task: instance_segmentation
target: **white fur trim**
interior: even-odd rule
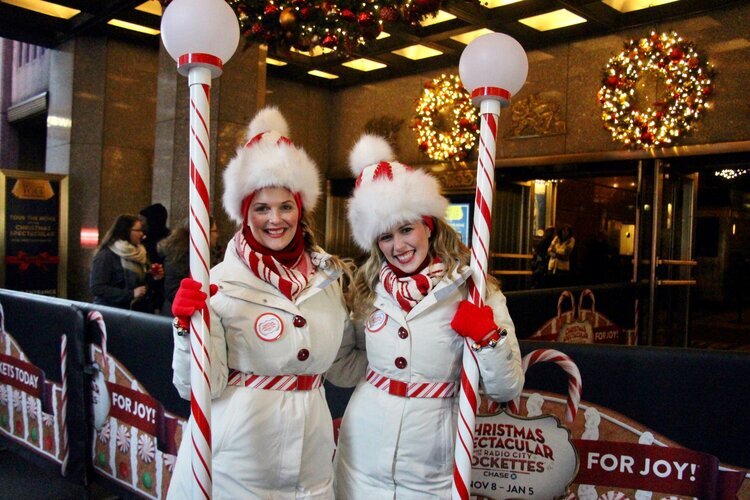
[[[448,200],[441,195],[439,182],[431,175],[420,169],[409,170],[403,165],[397,162],[391,162],[393,181],[384,176],[373,180],[372,176],[378,165],[371,165],[362,171],[362,180],[349,201],[348,216],[354,241],[362,250],[369,250],[377,237],[397,224],[415,221],[425,216],[431,216],[443,219],[448,205]]]
[[[349,153],[349,166],[356,178],[367,166],[375,164],[381,161],[393,161],[395,157],[394,153],[388,142],[384,138],[380,136],[369,134],[363,134]]]
[[[285,137],[289,137],[289,128],[285,119],[279,110],[275,107],[266,107],[259,111],[250,123],[248,127],[246,142],[263,132],[274,131]]]
[[[278,143],[279,136],[287,134],[277,130],[271,130],[258,141],[247,148],[239,147],[235,156],[229,163],[223,174],[224,184],[224,191],[222,199],[225,211],[236,223],[241,224],[245,221],[241,209],[242,200],[251,193],[266,187],[284,187],[295,193],[300,193],[305,212],[313,212],[321,193],[319,173],[316,165],[303,149],[285,142]],[[255,123],[267,123],[266,118],[280,118],[285,129],[287,124],[276,108],[266,108],[260,112],[252,122],[248,130],[252,133]],[[260,114],[264,116],[263,120],[258,121]],[[276,126],[282,126],[277,119]]]

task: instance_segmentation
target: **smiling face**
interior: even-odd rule
[[[390,264],[408,275],[415,272],[426,258],[429,252],[429,238],[432,232],[421,220],[412,223],[400,224],[381,234],[378,238],[378,247]]]
[[[267,187],[256,192],[248,209],[247,222],[254,238],[262,245],[271,250],[278,251],[282,250],[290,244],[297,230],[300,210],[293,194],[285,188],[275,187]]]

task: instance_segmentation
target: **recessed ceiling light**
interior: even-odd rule
[[[275,66],[283,66],[287,65],[287,63],[283,61],[268,57],[266,57],[266,63]]]
[[[434,17],[429,17],[425,18],[425,20],[420,23],[422,27],[425,27],[441,23],[452,20],[456,18],[456,16],[442,10],[439,10]]]
[[[458,35],[450,37],[452,39],[458,42],[468,45],[472,41],[482,35],[487,34],[494,33],[493,31],[485,28],[480,29],[472,31]]]
[[[69,19],[80,13],[81,11],[53,3],[40,0],[0,0],[0,2],[40,13],[46,15],[64,19]]]
[[[391,36],[390,34],[384,31],[382,31],[378,36],[376,39],[377,40],[381,40],[387,38]]]
[[[387,65],[379,62],[364,58],[356,59],[342,63],[342,65],[353,69],[365,72],[371,71],[387,67]]]
[[[334,74],[329,73],[318,70],[312,70],[307,72],[309,73],[307,74],[318,77],[328,79],[335,79],[339,78],[339,76]]]
[[[436,56],[442,54],[442,52],[438,50],[422,45],[417,44],[397,50],[391,52],[394,54],[414,60],[417,60]]]
[[[159,35],[160,31],[149,27],[116,19],[111,19],[113,20],[108,21],[108,24],[121,28],[143,33],[151,35]]]
[[[162,15],[162,7],[158,0],[149,0],[135,7],[135,11],[136,10],[148,13],[153,15],[160,16]]]
[[[571,12],[566,9],[560,9],[548,13],[521,19],[519,19],[519,22],[539,31],[546,31],[556,29],[587,22],[586,19]]]
[[[332,53],[333,49],[328,48],[320,46],[316,46],[311,49],[312,50],[304,51],[295,48],[291,48],[290,51],[296,53],[307,56],[314,57],[320,56],[326,54]]]
[[[515,3],[522,1],[523,0],[486,0],[483,3],[484,6],[491,9]]]
[[[679,0],[602,0],[603,3],[622,13],[634,11],[674,2]]]

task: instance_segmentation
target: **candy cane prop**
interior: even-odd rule
[[[103,317],[99,311],[90,311],[87,316],[88,321],[95,321],[99,327],[101,334],[100,346],[102,354],[102,364],[101,371],[106,374],[107,378],[109,375],[109,365],[107,345],[107,335],[106,326]]]
[[[224,65],[235,52],[239,39],[239,22],[230,6],[222,0],[173,0],[162,15],[161,34],[166,49],[177,63],[179,72],[188,78],[190,93],[190,180],[189,201],[190,233],[190,269],[192,278],[201,283],[202,289],[208,297],[210,260],[209,245],[209,213],[210,207],[209,184],[209,153],[210,95],[211,79],[221,75]],[[210,370],[211,362],[206,344],[209,340],[210,317],[207,310],[196,312],[191,318],[190,330],[191,364],[191,412],[192,470],[195,481],[194,498],[212,498],[211,459],[211,403]]]
[[[578,408],[581,397],[582,387],[581,375],[577,366],[568,355],[553,349],[538,349],[526,355],[522,361],[523,372],[525,373],[529,367],[537,363],[548,361],[558,364],[568,375],[568,395],[565,413],[565,421],[570,423],[574,421]],[[510,403],[510,411],[515,414],[519,414],[520,406],[520,397]]]
[[[468,45],[462,54],[459,65],[460,76],[466,89],[470,92],[474,104],[480,106],[480,136],[477,175],[477,187],[475,199],[470,267],[472,271],[472,281],[470,287],[470,300],[481,307],[485,296],[492,203],[494,188],[494,165],[496,149],[497,126],[501,106],[508,103],[510,97],[520,89],[526,78],[528,64],[524,50],[512,37],[498,33],[491,33],[477,38]],[[479,370],[475,355],[468,341],[464,344],[462,368],[452,493],[454,499],[468,500],[470,492],[474,431],[478,398]]]
[[[60,356],[61,368],[61,403],[60,407],[61,417],[62,456],[61,475],[66,476],[69,457],[68,435],[67,424],[67,340],[67,335],[61,335],[61,352]]]

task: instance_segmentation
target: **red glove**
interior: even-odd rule
[[[459,304],[458,308],[451,323],[451,327],[462,337],[468,337],[483,346],[493,338],[497,338],[497,333],[498,327],[494,320],[493,310],[488,306],[479,307],[467,300],[463,300]]]
[[[173,301],[172,308],[172,313],[177,319],[180,326],[188,329],[190,318],[195,312],[206,308],[206,294],[201,291],[201,284],[190,278],[184,278],[182,281]],[[218,288],[215,284],[210,284],[210,291],[211,297],[215,294]]]

